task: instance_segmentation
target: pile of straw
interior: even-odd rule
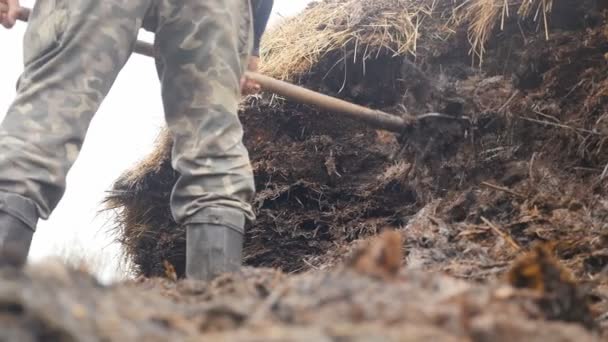
[[[298,83],[309,72],[325,73],[328,67],[342,63],[346,60],[364,68],[367,61],[381,57],[420,57],[433,53],[433,48],[450,49],[454,46],[465,54],[468,49],[475,60],[483,61],[485,46],[498,28],[503,29],[508,18],[530,18],[535,21],[541,17],[547,28],[547,14],[552,8],[552,0],[327,0],[315,3],[298,16],[288,19],[267,33],[262,42],[262,73]],[[168,204],[169,194],[176,176],[170,165],[171,140],[164,132],[160,139],[157,150],[118,180],[107,198],[106,207],[116,211],[118,219],[116,232],[135,273],[150,276],[162,274],[165,261],[174,265],[178,274],[183,274],[184,245],[184,230],[173,221]],[[269,107],[253,110],[256,100],[244,105],[251,113],[244,114],[244,127],[253,136],[251,130],[258,126],[265,137],[273,137],[279,129],[282,133],[285,127],[277,128],[277,116],[286,122],[293,113],[289,108],[272,108],[277,113],[270,125],[263,113],[270,111]],[[273,155],[280,159],[280,153],[294,153],[290,150],[298,143],[265,147],[264,143],[272,145],[268,140],[251,138],[246,142],[253,153],[252,157],[271,159]],[[292,179],[284,174],[269,172],[266,187],[270,188],[282,178],[284,183],[276,187],[290,189]],[[458,34],[460,38],[455,44],[447,43]],[[279,208],[284,211],[294,214],[286,208]]]
[[[551,11],[553,0],[365,0],[326,0],[312,5],[300,15],[290,18],[269,32],[263,40],[262,51],[263,63],[261,72],[274,77],[292,81],[314,68],[322,58],[332,52],[341,51],[344,58],[349,58],[363,63],[368,59],[387,54],[394,56],[418,56],[419,45],[434,41],[445,41],[462,28],[467,31],[473,57],[482,64],[486,44],[495,30],[497,23],[502,30],[508,18],[531,18],[536,21],[542,18],[546,32],[548,32],[548,21],[547,14]]]
[[[535,22],[542,16],[546,39],[549,39],[548,30],[548,15],[552,8],[553,4],[553,0],[527,0],[519,1],[497,0],[465,0],[459,5],[455,7],[451,21],[451,25],[457,26],[465,22],[468,26],[468,36],[471,47],[471,53],[479,60],[479,64],[482,64],[485,51],[485,45],[491,37],[498,23],[500,23],[500,30],[504,29],[506,20],[511,16],[513,7],[517,7],[517,16],[524,19],[532,18]]]

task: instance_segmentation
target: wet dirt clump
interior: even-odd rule
[[[9,270],[0,270],[0,339],[26,341],[114,341],[147,339],[151,341],[208,339],[233,341],[283,341],[336,340],[353,341],[383,339],[388,340],[493,341],[525,340],[599,341],[602,337],[594,321],[581,323],[581,317],[590,317],[587,304],[568,293],[556,291],[558,287],[579,286],[568,279],[555,278],[553,273],[561,274],[562,270],[558,264],[543,265],[538,254],[528,256],[514,265],[510,273],[514,286],[503,280],[481,285],[436,273],[395,266],[394,262],[403,263],[401,251],[399,233],[391,232],[370,241],[353,255],[351,262],[330,272],[308,272],[291,276],[276,270],[245,268],[242,273],[221,277],[208,284],[181,280],[139,278],[125,283],[108,286],[101,285],[85,272],[69,269],[58,263],[46,263],[30,267],[24,272]],[[538,283],[528,284],[521,281],[528,276],[537,276]],[[582,314],[575,317],[559,315],[574,310]],[[540,266],[544,272],[526,270]]]

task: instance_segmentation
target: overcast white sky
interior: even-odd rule
[[[32,245],[30,262],[37,262],[46,258],[67,253],[85,254],[108,261],[115,260],[119,250],[117,245],[112,243],[112,237],[105,233],[111,224],[111,217],[97,214],[105,192],[120,174],[149,153],[158,132],[164,121],[158,81],[153,61],[149,58],[134,54],[120,74],[113,88],[91,124],[86,140],[79,158],[68,176],[68,189],[63,199],[49,220],[40,223]],[[4,118],[6,112],[14,97],[16,81],[22,69],[22,40],[26,25],[21,23],[11,30],[6,30],[0,27],[0,41],[2,45],[0,56],[0,119]],[[275,7],[271,19],[273,23],[282,16],[290,16],[303,9],[312,0],[275,0]],[[35,2],[31,0],[21,0],[21,6],[32,7]],[[142,32],[141,38],[151,42],[152,35]],[[104,274],[111,274],[115,263],[111,262]]]

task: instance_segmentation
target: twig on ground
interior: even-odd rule
[[[601,173],[600,179],[603,180],[608,176],[608,163],[603,170],[602,175]]]
[[[312,269],[315,270],[319,270],[319,267],[318,267],[314,265],[309,261],[305,259],[301,260],[308,266]]]
[[[481,185],[482,185],[489,188],[507,193],[512,195],[523,199],[525,196],[521,194],[507,188],[503,187],[490,183],[486,182],[482,182]]]
[[[589,130],[566,125],[565,124],[557,123],[529,118],[530,117],[519,116],[519,119],[539,124],[552,126],[565,129],[571,130],[580,133],[592,134],[593,135],[602,136],[602,134],[598,132],[596,132]]]
[[[259,322],[270,312],[272,308],[288,290],[288,284],[284,284],[278,286],[266,299],[265,301],[261,303],[259,307],[251,314],[248,320],[248,324],[254,324]]]
[[[534,171],[534,166],[538,153],[539,152],[534,152],[529,163],[529,177],[532,182],[535,182]]]
[[[561,121],[557,118],[556,117],[542,112],[538,110],[534,109],[533,112],[536,114],[551,120],[556,123],[561,123]]]
[[[498,112],[500,113],[500,112],[504,111],[514,98],[519,94],[519,90],[516,90],[503,105],[499,108]]]
[[[517,251],[519,251],[522,249],[520,245],[509,235],[501,230],[494,224],[490,221],[484,217],[482,215],[481,220],[485,223],[497,234],[501,237],[508,243]]]

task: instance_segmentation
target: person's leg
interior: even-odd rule
[[[67,173],[76,160],[91,120],[132,51],[143,18],[152,0],[38,0],[33,10],[24,40],[24,59],[25,69],[18,82],[17,95],[0,127],[0,265],[7,264],[21,266],[26,260],[31,240],[39,218],[47,219],[64,194]]]
[[[240,268],[245,219],[254,220],[254,215],[251,204],[255,190],[252,171],[247,151],[242,142],[243,130],[237,114],[240,97],[240,82],[252,44],[252,27],[249,0],[234,0],[212,1],[188,0],[177,2],[161,0],[159,4],[155,46],[167,123],[173,138],[172,165],[179,175],[171,197],[171,208],[175,221],[187,227],[186,275],[190,278],[208,280],[221,273],[235,271]]]

